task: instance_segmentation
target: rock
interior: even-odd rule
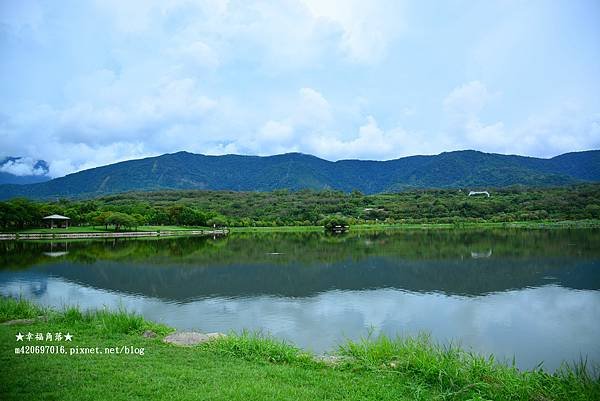
[[[352,359],[352,358],[345,356],[334,355],[330,355],[324,354],[326,355],[318,355],[313,358],[318,362],[321,362],[328,365],[337,365],[344,362],[347,362]]]
[[[10,320],[2,323],[0,324],[5,325],[18,325],[22,324],[25,325],[29,324],[33,324],[39,321],[43,321],[47,320],[47,316],[38,316],[37,318],[19,319]]]
[[[157,334],[151,330],[147,330],[143,332],[142,336],[146,338],[153,338],[157,337]]]
[[[213,339],[217,339],[226,337],[226,335],[222,333],[216,332],[212,333],[208,333],[206,334],[211,340]]]
[[[176,344],[174,345],[190,346],[199,344],[207,342],[225,336],[221,333],[210,333],[206,334],[197,332],[177,332],[169,335],[165,337],[163,341],[167,343]]]

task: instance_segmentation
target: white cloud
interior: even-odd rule
[[[448,114],[462,118],[466,117],[469,118],[478,114],[490,100],[492,96],[485,85],[478,81],[471,81],[454,89],[443,101],[444,111]]]
[[[138,158],[157,155],[145,150],[144,144],[140,143],[130,143],[116,142],[112,144],[91,146],[83,143],[53,143],[49,144],[48,154],[52,154],[56,155],[49,165],[49,176],[54,177],[59,177],[77,171],[96,167],[112,163]]]
[[[594,149],[600,147],[600,114],[588,116],[577,103],[567,102],[543,113],[530,115],[523,123],[510,127],[501,121],[486,123],[482,121],[481,114],[488,103],[500,97],[496,94],[491,94],[485,85],[478,81],[472,81],[456,88],[442,101],[446,120],[445,136],[453,139],[456,149],[472,148],[488,152],[511,153],[549,157],[571,151]]]
[[[305,145],[307,139],[316,135],[323,134],[334,119],[333,112],[330,104],[320,92],[312,88],[305,87],[298,90],[296,98],[282,109],[282,115],[280,119],[270,119],[260,126],[253,135],[240,137],[234,142],[236,148],[251,154],[265,155],[298,151],[308,152]]]
[[[257,155],[268,155],[298,151],[297,142],[297,132],[294,127],[287,122],[269,120],[260,127],[255,134],[250,136],[241,138],[233,142],[225,143],[211,149],[209,153],[214,154],[239,153]]]
[[[257,2],[216,0],[126,1],[98,1],[98,7],[110,18],[117,30],[125,34],[136,36],[152,33],[157,29],[171,30],[172,26],[167,23],[171,18],[179,18],[179,14],[198,15],[196,20],[188,20],[182,17],[176,28],[176,40],[184,43],[180,50],[190,49],[196,55],[201,63],[213,65],[220,57],[213,47],[207,40],[219,45],[221,51],[228,51],[231,42],[246,42],[250,49],[255,48],[266,53],[263,60],[268,62],[271,68],[295,68],[301,65],[307,65],[325,52],[329,52],[332,41],[340,53],[346,56],[347,61],[372,64],[382,60],[386,56],[389,45],[400,33],[404,25],[402,4],[398,1],[380,0],[367,2],[355,0],[345,2],[321,0],[288,0],[280,2]],[[192,39],[202,37],[198,43]],[[237,58],[233,53],[226,57]]]
[[[524,79],[514,81],[528,89],[529,98],[515,95],[505,81],[489,80],[489,75],[464,68],[462,54],[470,65],[475,65],[470,35],[477,46],[480,38],[511,30],[510,22],[498,29],[466,30],[460,38],[440,35],[458,27],[439,20],[432,26],[430,11],[395,0],[350,1],[318,0],[287,0],[276,2],[229,0],[149,0],[76,2],[70,7],[55,7],[29,0],[22,2],[0,2],[0,18],[3,62],[0,67],[0,147],[5,154],[48,160],[53,176],[115,161],[182,150],[214,154],[232,153],[265,154],[300,151],[332,159],[349,158],[383,159],[468,148],[490,151],[548,156],[569,151],[600,147],[598,96],[592,89],[595,77],[580,69],[565,70],[564,91],[549,85],[537,88]],[[480,79],[469,81],[444,95],[439,87],[462,78],[464,71]],[[448,57],[448,68],[438,69],[434,78],[429,67],[438,65],[440,54]],[[592,53],[579,61],[587,68],[595,66]],[[580,99],[581,105],[569,106],[568,98]],[[568,84],[579,76],[581,89]],[[478,14],[469,9],[464,16],[469,20]],[[498,65],[494,58],[483,55],[487,63]],[[511,48],[520,34],[505,42]],[[512,59],[502,57],[502,65],[513,64]],[[527,32],[527,24],[520,24],[520,32]]]
[[[270,154],[294,151],[299,151],[332,160],[346,158],[391,159],[408,155],[414,152],[430,153],[432,149],[442,151],[445,144],[443,140],[432,141],[413,132],[409,132],[399,126],[384,130],[378,124],[374,116],[370,115],[365,116],[355,135],[343,135],[330,123],[337,118],[330,104],[321,93],[311,88],[301,88],[297,102],[291,107],[294,111],[291,117],[280,121],[268,120],[251,139],[243,139],[236,142],[236,149],[253,154]]]
[[[302,88],[299,92],[300,100],[297,107],[294,119],[297,124],[311,126],[319,126],[327,124],[332,121],[332,108],[330,104],[321,93],[311,88]]]
[[[444,138],[432,138],[421,133],[408,131],[400,126],[396,126],[385,130],[380,127],[374,117],[369,115],[363,125],[359,126],[357,135],[345,138],[333,135],[308,135],[305,139],[306,148],[309,152],[328,159],[355,158],[363,159],[386,160],[417,154],[428,154],[437,153],[447,149],[448,144]]]
[[[548,157],[567,152],[600,148],[600,113],[591,116],[584,112],[579,106],[570,103],[566,103],[557,107],[539,114],[530,115],[527,120],[514,128],[512,135],[506,138],[505,149],[514,149],[518,152],[525,154],[543,150],[542,156]]]
[[[264,125],[260,128],[258,138],[261,140],[282,143],[280,142],[286,143],[293,139],[293,129],[290,125],[283,123],[275,121],[270,120]]]
[[[209,94],[212,77],[220,70],[238,62],[256,60],[267,71],[308,65],[328,51],[337,34],[330,23],[312,15],[303,3],[293,0],[283,3],[259,3],[212,1],[106,1],[94,3],[99,19],[107,33],[105,42],[110,61],[95,69],[80,71],[64,83],[62,101],[43,103],[28,102],[21,110],[6,117],[0,127],[4,151],[16,155],[31,155],[48,160],[51,164],[50,175],[56,176],[93,166],[148,154],[158,154],[183,149],[199,152],[217,152],[249,151],[261,154],[299,149],[293,142],[301,130],[320,128],[333,122],[332,107],[318,91],[308,87],[301,88],[293,107],[283,111],[280,119],[264,114],[255,115],[259,105],[246,105],[234,98],[220,99]],[[49,20],[35,17],[36,25],[44,25],[47,30]],[[25,134],[29,140],[21,141]]]
[[[382,59],[385,55],[390,44],[400,33],[405,23],[403,19],[402,1],[368,1],[354,0],[341,2],[334,0],[302,0],[314,18],[328,20],[339,26],[342,31],[339,47],[351,60],[359,62],[373,63]]]
[[[193,78],[166,80],[150,85],[138,94],[134,93],[121,98],[120,95],[128,86],[109,71],[93,72],[89,77],[81,77],[69,90],[69,97],[81,99],[77,92],[84,94],[85,100],[71,103],[61,109],[41,106],[26,113],[17,114],[8,118],[3,141],[11,146],[4,151],[16,155],[31,154],[50,163],[50,176],[55,177],[83,169],[137,157],[159,154],[182,149],[201,152],[205,138],[198,138],[210,113],[218,107],[218,102],[204,95]],[[91,88],[99,82],[105,83],[94,95]],[[23,130],[27,131],[28,141],[22,141]]]
[[[319,136],[313,136],[308,139],[308,143],[315,153],[330,158],[340,154],[348,158],[364,157],[369,158],[386,158],[393,157],[391,153],[397,151],[394,146],[398,144],[398,140],[403,134],[399,131],[386,133],[380,129],[375,120],[372,116],[368,116],[365,124],[359,127],[357,136],[346,140],[333,137]]]
[[[218,67],[220,63],[219,56],[213,48],[201,41],[193,41],[195,42],[183,44],[175,53],[183,58],[182,63],[186,65],[188,60],[191,68],[200,67],[200,68],[204,67],[214,69]]]
[[[36,166],[37,161],[29,157],[22,157],[15,160],[8,160],[0,166],[0,172],[8,173],[19,176],[34,175],[43,175],[47,172],[40,166]],[[0,158],[0,161],[4,159],[5,158]]]

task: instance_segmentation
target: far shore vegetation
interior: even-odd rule
[[[72,307],[56,310],[43,307],[22,299],[0,297],[0,323],[17,319],[30,319],[8,325],[0,324],[0,398],[4,400],[39,399],[84,400],[146,399],[174,400],[179,399],[244,400],[314,400],[333,399],[356,400],[516,400],[579,401],[600,399],[600,379],[596,370],[584,361],[564,365],[555,372],[544,371],[543,364],[531,371],[521,371],[509,362],[498,361],[492,356],[482,356],[453,345],[436,344],[425,334],[415,337],[370,337],[357,342],[348,341],[326,356],[318,356],[262,333],[230,333],[225,337],[192,347],[175,346],[161,341],[173,329],[124,311],[97,310],[85,311]],[[20,333],[71,333],[73,342],[46,343],[16,342],[16,335]],[[71,355],[71,349],[117,347],[143,348],[143,354],[99,354]],[[28,345],[38,346],[58,345],[53,353],[19,355],[14,350]],[[149,331],[153,333],[151,337],[142,334]],[[59,346],[64,346],[64,354],[60,353]]]
[[[44,232],[42,217],[56,213],[69,217],[71,227],[64,232],[139,231],[160,231],[228,227],[249,230],[319,230],[333,220],[342,220],[353,228],[412,227],[500,226],[507,224],[514,226],[563,226],[579,222],[575,226],[596,226],[600,216],[600,183],[554,188],[528,188],[520,187],[497,189],[489,189],[490,197],[483,195],[468,196],[468,189],[416,190],[390,194],[365,195],[357,191],[349,193],[329,190],[322,191],[304,190],[298,191],[278,190],[270,192],[253,192],[178,190],[122,193],[91,199],[43,201],[36,201],[20,198],[0,202],[0,230],[7,232]],[[48,230],[57,234],[61,229]]]

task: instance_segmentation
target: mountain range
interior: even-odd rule
[[[22,196],[35,199],[91,197],[136,190],[191,189],[245,191],[268,191],[276,189],[332,189],[344,191],[358,190],[364,193],[394,192],[419,188],[480,188],[503,187],[518,185],[529,186],[556,186],[600,181],[600,150],[568,153],[548,159],[511,155],[493,154],[470,150],[447,152],[430,156],[412,156],[386,161],[344,160],[332,162],[308,154],[292,153],[264,157],[235,155],[211,156],[182,152],[117,163],[82,171],[45,182],[22,185],[0,185],[0,199]]]

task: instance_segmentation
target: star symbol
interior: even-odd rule
[[[66,333],[64,337],[64,340],[67,341],[72,341],[72,337],[73,337],[70,333]]]
[[[23,341],[23,337],[24,337],[22,333],[19,332],[16,336],[16,341]]]

